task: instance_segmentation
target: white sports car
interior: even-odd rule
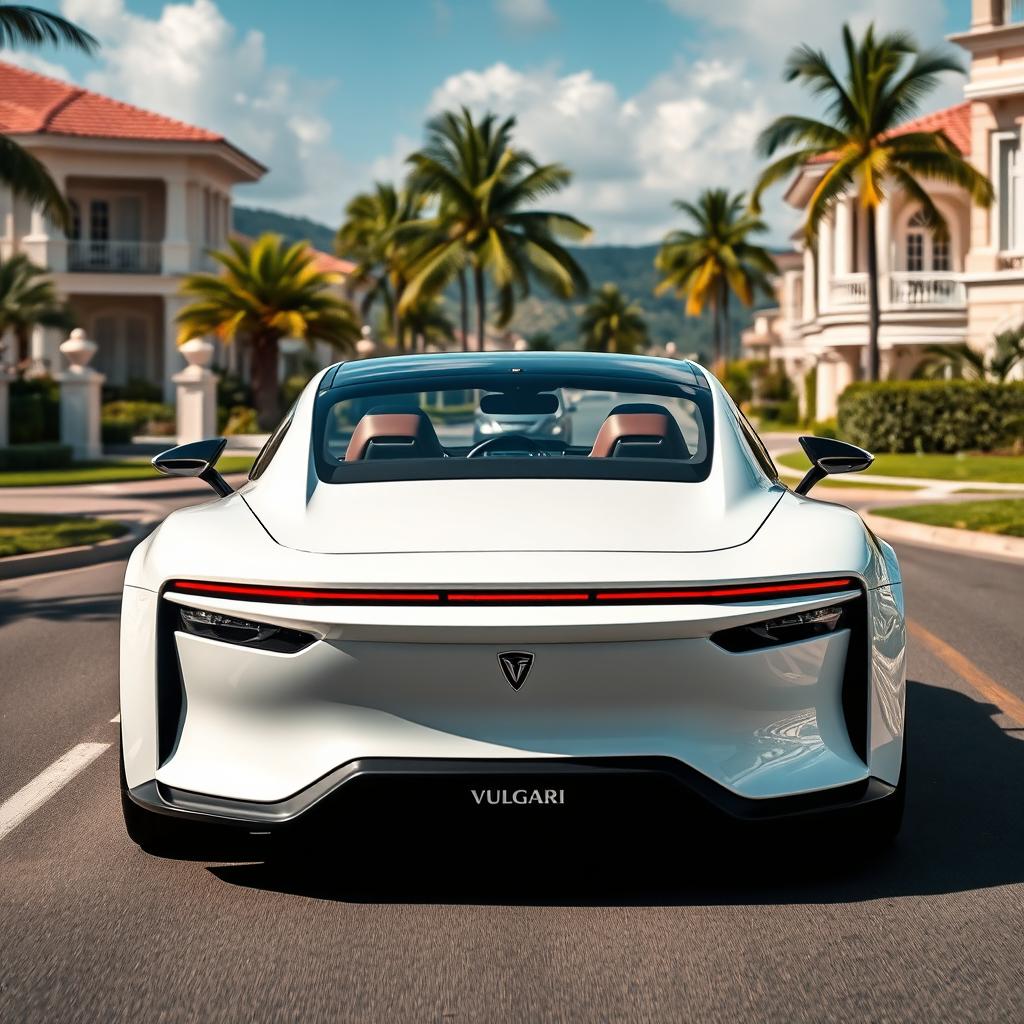
[[[257,458],[246,484],[234,493],[214,469],[222,438],[178,447],[153,460],[165,473],[203,477],[219,498],[172,514],[131,555],[123,595],[120,677],[123,809],[129,835],[147,850],[177,850],[213,823],[264,835],[353,820],[356,815],[453,814],[484,822],[626,817],[681,812],[724,827],[759,828],[764,822],[855,822],[858,834],[886,840],[899,828],[904,798],[905,621],[899,569],[892,547],[874,537],[854,511],[803,496],[822,476],[867,468],[871,455],[833,439],[801,438],[813,467],[795,491],[784,485],[760,439],[717,381],[693,362],[587,353],[449,354],[374,359],[331,366],[314,377]],[[507,420],[554,414],[558,392],[571,396],[572,441],[505,431],[474,444],[476,414]]]

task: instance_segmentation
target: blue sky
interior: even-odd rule
[[[638,243],[652,240],[672,224],[670,200],[714,183],[746,188],[757,166],[750,144],[759,127],[776,114],[808,106],[796,88],[780,83],[780,64],[796,38],[834,50],[842,18],[909,28],[930,46],[969,24],[969,0],[627,0],[180,0],[64,0],[49,4],[93,31],[104,45],[96,61],[57,51],[17,57],[22,63],[224,133],[272,168],[263,184],[237,191],[236,201],[301,213],[335,224],[347,197],[376,178],[401,175],[404,155],[419,139],[429,112],[460,103],[518,113],[521,139],[541,160],[562,160],[575,171],[575,181],[560,202],[597,227],[596,241]],[[768,208],[776,237],[784,237],[792,218],[777,200]],[[950,81],[926,106],[956,102],[960,85]]]

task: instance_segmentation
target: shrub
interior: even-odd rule
[[[72,450],[70,446],[48,443],[17,445],[0,449],[0,470],[16,471],[42,469],[57,469],[69,466],[72,461]]]
[[[998,447],[1012,444],[1024,434],[1024,382],[1001,384],[958,380],[861,383],[852,385],[840,396],[838,422],[842,438],[871,450],[890,452],[928,452],[951,453],[967,450],[989,451]]]
[[[217,385],[217,406],[227,410],[237,406],[251,407],[253,403],[253,397],[251,388],[249,384],[236,375],[225,372],[220,375]]]
[[[10,439],[13,444],[36,444],[44,442],[55,442],[59,440],[59,385],[49,377],[13,380],[10,385]]]
[[[255,434],[260,432],[256,410],[250,407],[240,406],[235,406],[229,412],[222,428],[223,435]]]
[[[817,367],[813,366],[804,376],[805,414],[805,420],[812,425],[816,422],[817,412]]]
[[[720,380],[734,402],[738,405],[743,405],[751,400],[753,393],[753,381],[755,377],[763,373],[767,367],[767,363],[763,360],[749,360],[732,360],[724,368],[720,368]]]
[[[823,437],[835,439],[839,439],[839,433],[837,423],[835,419],[820,421],[813,421],[806,424],[807,431],[813,436]]]
[[[283,383],[281,389],[283,407],[287,409],[295,402],[308,382],[312,378],[308,375],[300,374],[295,374],[288,377]]]
[[[101,420],[101,437],[103,445],[130,443],[136,431],[135,421],[129,416],[108,416],[104,415]]]
[[[172,406],[158,402],[121,400],[103,404],[102,415],[104,420],[127,420],[131,422],[135,433],[165,433],[168,425],[173,429],[175,422],[175,412]]]
[[[123,385],[117,385],[103,384],[103,403],[109,403],[118,401],[154,403],[161,403],[163,399],[163,391],[160,385],[144,379],[133,378]]]

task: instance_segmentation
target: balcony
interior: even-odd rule
[[[836,308],[866,307],[868,302],[868,279],[867,274],[836,275],[831,279],[829,293],[829,307]]]
[[[919,272],[893,272],[879,279],[879,297],[882,308],[909,309],[963,308],[966,304],[966,288],[955,274],[935,271]],[[863,273],[834,276],[829,285],[829,308],[838,311],[868,308],[868,276]]]
[[[966,290],[964,284],[951,273],[931,272],[895,272],[889,275],[889,304],[893,307],[964,307],[966,303]]]
[[[92,240],[70,240],[67,244],[67,263],[69,271],[87,272],[161,274],[161,242],[110,240],[106,241]]]

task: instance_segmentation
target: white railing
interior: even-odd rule
[[[68,270],[75,271],[137,273],[161,273],[161,242],[109,240],[105,241],[91,240],[70,240],[68,244]]]
[[[1024,22],[1024,0],[1005,0],[1004,15],[1004,24]]]
[[[964,284],[952,274],[936,272],[895,272],[890,275],[889,296],[891,305],[905,307],[929,306],[956,307],[966,305],[966,290]]]
[[[868,301],[868,278],[866,274],[837,275],[831,279],[829,290],[829,303],[830,307],[844,308],[854,306],[866,306]]]

